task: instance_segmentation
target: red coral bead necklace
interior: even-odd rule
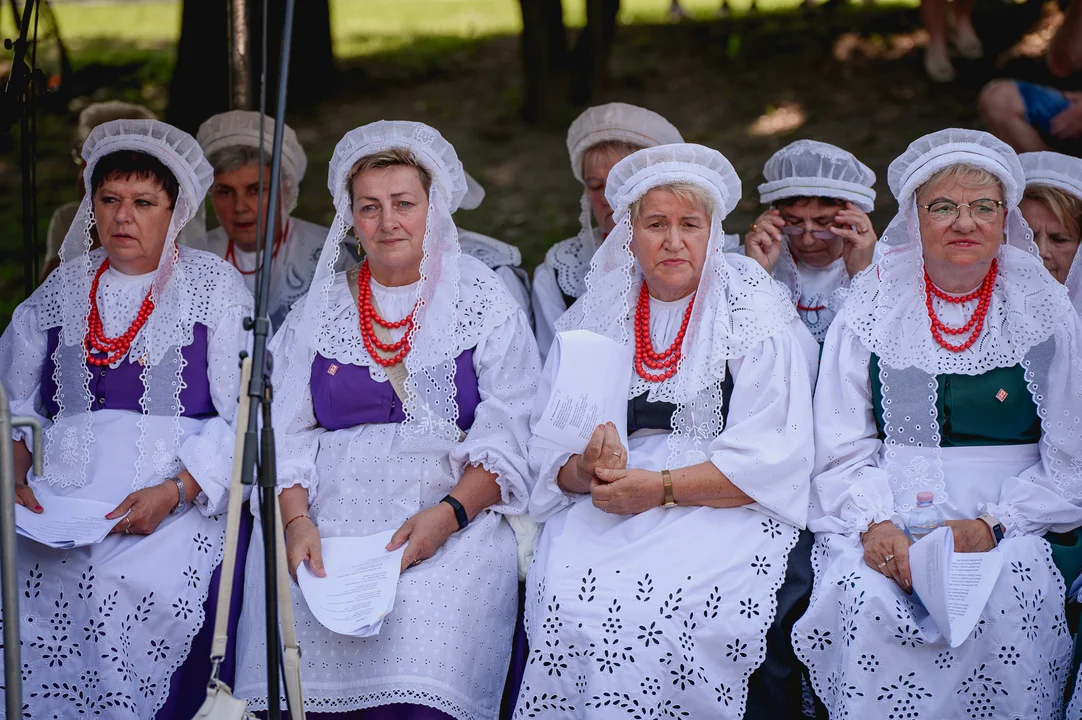
[[[681,326],[672,344],[662,352],[656,352],[653,347],[650,331],[650,314],[649,293],[645,281],[641,287],[634,320],[635,340],[635,368],[638,375],[649,382],[661,382],[670,378],[676,373],[678,364],[682,356],[681,348],[687,329],[694,304],[693,297],[685,311]]]
[[[357,279],[358,301],[358,310],[362,339],[369,354],[377,363],[384,367],[390,367],[402,361],[410,349],[409,339],[413,326],[416,307],[402,320],[390,322],[381,317],[373,306],[370,282],[371,274],[367,259],[362,263]],[[383,343],[376,337],[375,324],[387,329],[406,328],[406,334],[395,343]],[[385,353],[394,353],[389,359],[377,353],[377,349]]]
[[[926,298],[926,305],[931,323],[931,330],[933,337],[940,346],[951,352],[964,352],[974,344],[982,332],[990,305],[996,277],[998,273],[998,261],[993,259],[990,269],[979,287],[966,295],[959,296],[949,295],[935,286],[925,270]],[[956,328],[949,327],[939,319],[934,310],[933,297],[952,304],[963,304],[978,299],[978,304],[971,317],[962,327]],[[966,340],[960,345],[953,344],[944,337],[946,335],[957,336],[969,334]]]
[[[154,310],[154,303],[148,290],[135,319],[123,334],[115,338],[110,338],[104,334],[97,298],[100,279],[110,264],[107,258],[99,268],[92,282],[89,295],[90,310],[87,333],[84,337],[84,348],[87,362],[92,365],[101,367],[110,365],[123,358],[128,352],[131,344]],[[94,356],[93,352],[104,353],[105,357]]]

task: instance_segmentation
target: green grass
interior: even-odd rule
[[[331,0],[332,24],[336,54],[344,59],[400,49],[427,38],[438,37],[473,38],[494,35],[518,33],[522,28],[518,0],[335,0]],[[135,48],[159,48],[176,43],[180,28],[181,4],[180,0],[160,0],[140,3],[60,3],[53,5],[62,36],[72,49],[80,50],[96,43],[96,49],[105,51],[105,57],[94,57],[95,61],[115,62],[110,53],[130,52]],[[625,24],[663,22],[670,0],[623,0],[620,21]],[[683,0],[682,5],[695,19],[709,19],[717,9],[720,0]],[[584,24],[585,4],[584,0],[564,0],[565,22],[572,27]],[[799,0],[759,0],[759,9],[766,11],[797,7]],[[750,6],[750,0],[735,0],[734,10],[739,12]],[[0,27],[10,33],[10,15],[4,12]],[[916,0],[906,0],[906,4],[916,5]],[[100,41],[111,41],[102,49]]]

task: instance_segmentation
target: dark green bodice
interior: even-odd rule
[[[1023,367],[1018,365],[1005,368],[997,368],[977,376],[946,374],[937,376],[938,390],[936,402],[937,419],[940,425],[941,447],[957,447],[1025,444],[1038,442],[1042,433],[1036,405],[1026,385]],[[869,367],[875,420],[880,439],[885,439],[883,416],[879,358],[872,353]]]

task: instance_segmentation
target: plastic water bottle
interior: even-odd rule
[[[934,504],[934,494],[928,490],[916,493],[916,509],[909,515],[907,531],[914,541],[918,541],[941,525],[945,519],[942,513]]]

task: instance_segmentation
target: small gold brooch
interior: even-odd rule
[[[1004,402],[1008,395],[1008,394],[1004,389],[1000,389],[995,396],[1000,403]]]
[[[336,364],[331,363],[327,370],[327,374],[334,376],[337,372],[340,367]]]

